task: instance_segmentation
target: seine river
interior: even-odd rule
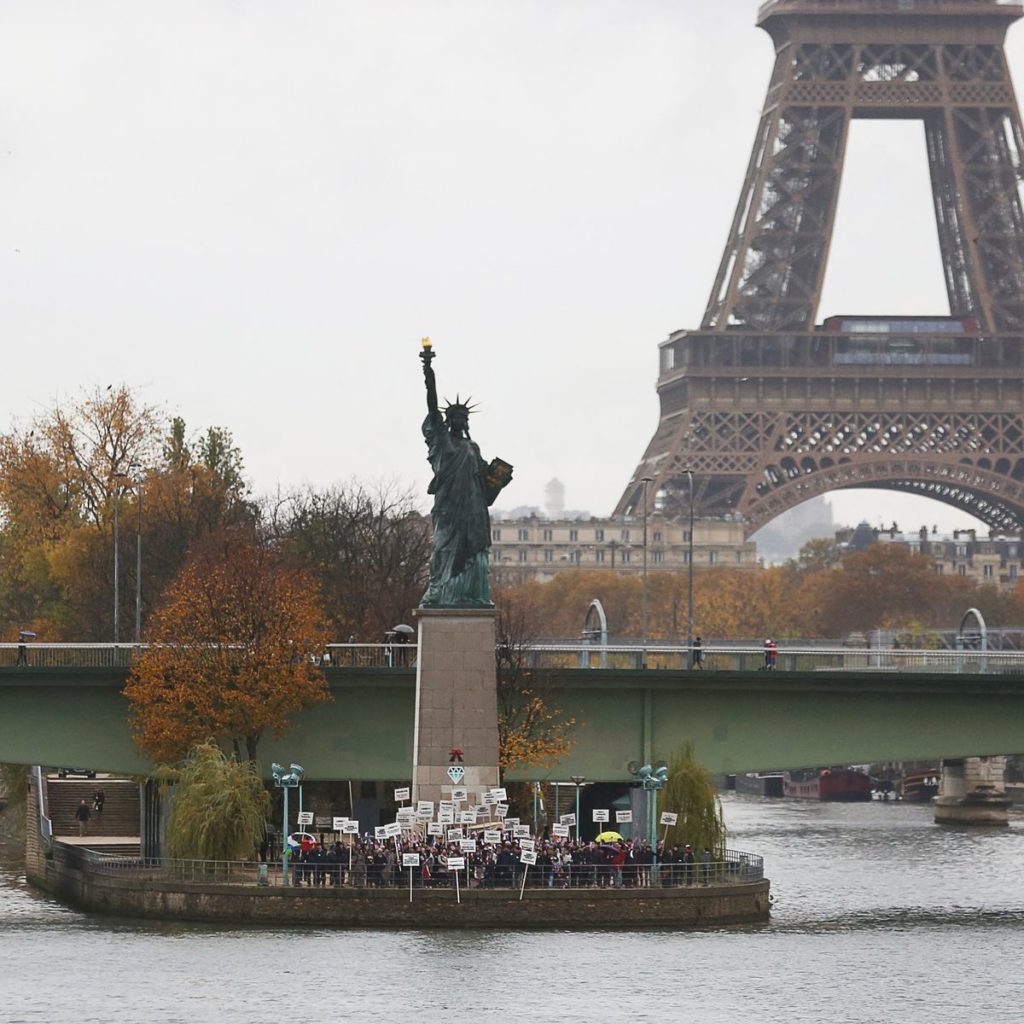
[[[1024,998],[1024,818],[1016,818],[1008,830],[955,831],[933,826],[929,807],[878,803],[846,806],[774,801],[728,796],[724,803],[731,847],[763,854],[776,897],[771,924],[692,933],[615,931],[522,933],[251,930],[110,920],[77,913],[27,889],[16,865],[0,862],[0,1019],[4,1024],[122,1022],[154,1024],[252,1024],[263,1021],[364,1019],[553,1022],[651,1021],[660,1024],[794,1024],[800,1022],[915,1024],[992,1024],[1022,1021]]]

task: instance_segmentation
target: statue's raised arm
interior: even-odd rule
[[[423,363],[423,369],[426,386],[428,412],[433,415],[439,412],[438,406],[435,375],[431,365],[434,355],[431,340],[427,337],[422,339],[422,349],[420,353],[420,357]]]
[[[423,607],[493,607],[489,592],[488,555],[490,543],[490,522],[488,509],[504,486],[511,480],[512,467],[498,458],[487,464],[469,434],[470,406],[457,398],[440,414],[432,362],[434,354],[430,340],[425,338],[420,356],[423,363],[428,413],[422,427],[434,476],[427,491],[435,497],[432,511],[433,541],[429,588],[422,601]]]

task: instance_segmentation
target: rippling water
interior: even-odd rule
[[[481,1021],[495,1017],[563,1024],[609,1020],[705,1024],[869,1024],[1018,1024],[1024,1017],[1019,957],[1024,937],[1024,818],[1007,829],[957,831],[934,826],[929,807],[878,803],[843,806],[730,797],[724,800],[731,847],[764,854],[776,901],[771,924],[701,932],[344,932],[230,928],[112,920],[73,912],[27,888],[11,864],[0,861],[0,1020],[5,1024],[123,1022],[251,1024],[268,1020],[348,1020],[354,1015],[435,1021],[443,1014]]]

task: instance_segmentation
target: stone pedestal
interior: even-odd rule
[[[495,644],[495,613],[493,609],[420,608],[417,612],[419,646],[413,760],[413,801],[448,799],[454,784],[448,773],[450,752],[454,747],[462,750],[465,774],[458,786],[477,791],[499,785]]]
[[[1008,812],[1011,801],[1005,796],[1004,785],[1005,756],[956,759],[943,761],[940,792],[934,803],[934,819],[936,823],[956,825],[1008,825]]]

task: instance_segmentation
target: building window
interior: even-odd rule
[[[993,577],[993,565],[989,564],[985,564],[983,567],[983,576],[989,579]]]
[[[966,576],[966,566],[962,564],[958,566],[958,575],[962,576]]]
[[[713,565],[717,563],[717,557],[718,553],[713,550],[708,552],[708,560],[710,565]]]
[[[570,529],[569,534],[569,542],[577,542],[579,538],[578,537],[578,529]]]
[[[956,544],[956,556],[959,558],[967,558],[967,544]]]
[[[621,562],[624,564],[629,564],[631,560],[630,553],[629,549],[625,549],[621,551]]]
[[[736,551],[736,563],[742,563],[743,559],[743,553],[740,551]]]
[[[690,564],[690,553],[688,550],[683,552],[683,564]]]
[[[528,561],[528,551],[525,549],[520,549],[518,552],[518,559],[520,563]]]
[[[595,550],[595,561],[598,563],[604,563],[605,559],[605,552],[603,549]]]
[[[627,528],[621,531],[621,542],[629,542],[630,538],[630,532]]]
[[[656,550],[651,553],[653,563],[662,563],[664,560],[664,552],[660,550]]]
[[[501,530],[496,528],[497,529],[492,529],[492,541],[499,542],[501,541]]]
[[[543,531],[543,541],[547,542],[551,542],[553,539],[553,531],[546,527]]]
[[[1009,558],[1014,559],[1017,557],[1017,549],[1016,545],[1010,545],[1007,550],[1007,554]]]
[[[604,542],[604,528],[596,528],[595,531],[595,542]]]
[[[554,552],[550,549],[546,549],[544,552],[544,560],[547,564],[553,562],[554,558]]]
[[[935,570],[936,574],[941,575],[944,573],[944,566],[941,564],[935,564]]]
[[[690,543],[690,531],[686,529],[683,533],[683,543]]]
[[[1018,575],[1018,565],[1009,565],[1009,575],[1010,579],[1016,579]]]
[[[580,550],[575,550],[570,553],[569,559],[571,563],[579,565],[580,561]]]
[[[518,530],[518,541],[529,541],[529,531],[524,528]]]
[[[657,544],[662,542],[662,535],[661,531],[654,531],[653,536],[653,543]]]

